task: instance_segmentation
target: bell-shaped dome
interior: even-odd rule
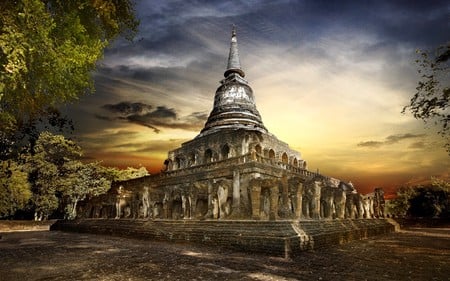
[[[256,108],[253,92],[247,81],[243,78],[245,75],[241,68],[240,63],[237,45],[236,32],[233,28],[229,55],[227,69],[224,74],[225,79],[221,81],[221,85],[217,90],[215,96],[213,109],[199,137],[222,129],[246,129],[257,130],[266,133],[268,133],[262,122],[260,114]]]

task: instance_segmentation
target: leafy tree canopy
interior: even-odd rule
[[[48,132],[44,132],[40,134],[35,146],[35,153],[28,156],[27,162],[30,171],[30,175],[29,179],[31,183],[33,192],[32,201],[36,219],[45,219],[58,209],[63,213],[66,218],[74,218],[76,215],[76,209],[77,203],[88,195],[94,196],[105,192],[111,187],[111,179],[110,172],[105,168],[96,163],[91,163],[85,164],[81,162],[82,152],[81,148],[72,141],[67,139],[61,135],[54,135]]]
[[[434,54],[428,51],[417,51],[420,57],[416,62],[419,67],[418,71],[422,79],[418,82],[417,91],[411,99],[410,104],[404,107],[402,112],[411,111],[414,117],[422,120],[426,122],[431,121],[438,125],[440,129],[438,133],[445,138],[445,146],[450,155],[450,128],[449,124],[450,120],[450,79],[449,75],[450,65],[450,42],[440,47],[436,50]]]
[[[129,0],[76,0],[72,1],[58,0],[8,0],[0,2],[0,15],[2,19],[0,27],[0,113],[12,115],[19,124],[27,117],[38,115],[42,109],[62,103],[75,100],[81,94],[94,91],[91,73],[95,68],[96,61],[101,58],[104,49],[110,41],[122,33],[130,38],[135,34],[138,23],[134,16],[133,3]]]

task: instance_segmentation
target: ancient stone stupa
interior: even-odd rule
[[[106,194],[90,198],[79,204],[77,221],[59,221],[53,229],[131,236],[162,240],[196,242],[287,256],[297,251],[314,248],[392,231],[394,226],[384,220],[372,219],[383,217],[384,200],[382,189],[376,189],[374,193],[362,197],[351,184],[309,171],[300,154],[268,132],[256,107],[253,92],[240,65],[236,33],[234,29],[231,38],[231,44],[225,76],[215,93],[214,106],[204,127],[196,137],[168,153],[165,168],[161,173],[131,180],[115,183]]]
[[[308,171],[306,161],[301,158],[301,154],[279,140],[267,130],[256,107],[253,91],[245,77],[245,73],[241,67],[235,28],[233,29],[227,67],[224,73],[224,78],[215,93],[214,106],[204,127],[195,138],[182,144],[179,148],[169,151],[164,170],[159,174],[149,176],[116,184],[107,195],[108,199],[95,198],[86,204],[79,215],[83,217],[124,217],[166,219],[252,219],[258,220],[339,218],[373,217],[373,195],[365,198],[358,194],[352,185],[332,178]]]

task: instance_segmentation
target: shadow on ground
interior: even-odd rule
[[[283,258],[237,252],[198,245],[148,241],[98,235],[43,231],[37,232],[19,232],[3,233],[0,242],[0,280],[7,280],[359,280],[449,280],[450,272],[450,228],[409,228],[393,234],[382,236],[325,249],[302,253],[300,256],[287,260]]]

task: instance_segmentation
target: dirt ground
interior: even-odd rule
[[[289,260],[277,257],[234,252],[200,245],[182,244],[173,244],[166,242],[147,241],[106,236],[47,231],[2,233],[0,241],[0,280],[216,280],[397,280],[450,280],[450,228],[411,228],[392,234],[354,242],[330,248],[301,253],[301,255]]]

